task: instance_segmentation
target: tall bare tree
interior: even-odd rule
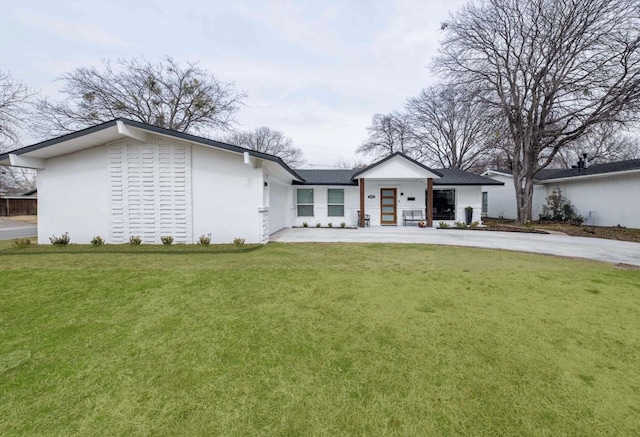
[[[465,6],[445,26],[446,34],[436,66],[451,78],[465,85],[482,90],[484,102],[498,110],[506,121],[511,139],[511,155],[519,222],[531,220],[532,212],[533,174],[550,164],[559,151],[577,140],[593,127],[602,123],[624,123],[631,119],[640,99],[640,3],[636,0],[487,0]]]
[[[396,152],[401,152],[410,155],[414,155],[410,125],[407,115],[396,112],[388,114],[374,114],[372,121],[371,126],[367,128],[369,135],[366,141],[357,149],[357,153],[371,156],[375,158],[381,158],[392,154]]]
[[[62,101],[41,100],[37,105],[43,122],[37,127],[41,134],[48,137],[73,131],[118,117],[122,117],[173,130],[191,133],[201,132],[208,129],[229,130],[245,95],[236,91],[233,84],[218,81],[211,73],[198,67],[198,63],[187,63],[185,67],[168,57],[155,64],[142,59],[122,59],[117,61],[115,66],[108,60],[104,61],[102,69],[81,67],[59,78],[63,83],[62,92],[67,98]]]
[[[284,160],[289,166],[294,167],[300,166],[306,162],[301,149],[294,146],[292,139],[286,136],[282,132],[266,127],[259,127],[252,131],[235,132],[227,136],[225,141],[231,144],[257,151],[277,156]]]
[[[420,160],[434,163],[443,167],[467,170],[478,166],[483,160],[494,136],[494,117],[480,99],[474,98],[474,93],[460,86],[449,84],[440,84],[424,89],[418,96],[408,100],[406,106],[415,143],[414,152]]]
[[[605,124],[594,128],[589,134],[585,135],[573,143],[558,151],[551,166],[562,168],[570,168],[577,163],[578,159],[582,157],[583,153],[587,155],[587,163],[591,165],[633,159],[640,159],[640,139],[629,132],[621,131],[616,125]]]
[[[355,158],[352,160],[348,160],[341,158],[334,163],[333,168],[337,169],[348,170],[357,169],[367,167],[367,162],[363,160]]]
[[[30,113],[30,107],[35,94],[23,83],[17,80],[9,73],[0,71],[0,152],[5,152],[20,147],[20,140],[22,131],[26,126]],[[34,188],[35,183],[35,176],[33,171],[8,167],[0,166],[0,188],[17,190]]]

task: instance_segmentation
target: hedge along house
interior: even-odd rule
[[[292,170],[278,157],[207,139],[125,119],[116,119],[96,126],[0,155],[0,164],[37,169],[39,213],[38,227],[39,243],[49,243],[50,236],[69,232],[73,242],[86,243],[99,234],[109,243],[127,243],[131,236],[140,236],[144,243],[159,243],[162,236],[171,235],[177,243],[195,243],[201,235],[211,234],[211,242],[228,243],[238,236],[248,243],[266,243],[273,232],[305,222],[357,226],[357,210],[370,215],[372,225],[401,225],[401,210],[423,210],[435,220],[462,220],[465,206],[474,206],[474,221],[480,218],[481,186],[496,182],[490,179],[457,170],[432,170],[402,154],[395,154],[361,170]]]

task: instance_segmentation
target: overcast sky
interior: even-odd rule
[[[60,84],[55,78],[80,66],[99,66],[102,59],[143,56],[153,62],[167,55],[181,61],[200,61],[200,66],[210,71],[220,80],[234,82],[238,90],[248,93],[245,105],[237,116],[240,130],[268,126],[282,131],[302,149],[310,165],[331,166],[339,159],[353,160],[355,149],[365,140],[372,115],[401,109],[405,100],[436,80],[428,65],[443,36],[439,25],[454,11],[464,4],[466,0],[378,1],[357,0],[323,1],[153,1],[149,0],[63,1],[0,0],[0,70],[8,70],[18,79],[47,96],[56,97]]]

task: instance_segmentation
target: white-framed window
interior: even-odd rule
[[[488,214],[488,192],[482,192],[482,216],[487,216]]]
[[[314,217],[314,190],[311,188],[301,188],[296,190],[297,214],[300,217]]]
[[[328,217],[344,217],[344,189],[328,189],[327,191]]]

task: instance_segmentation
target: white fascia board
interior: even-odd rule
[[[119,120],[116,122],[118,133],[124,136],[135,139],[142,142],[146,142],[148,137],[147,133],[142,131],[138,129],[133,128],[124,124],[122,121]]]
[[[13,154],[9,154],[10,165],[15,167],[19,167],[35,169],[45,169],[45,160],[41,158],[37,158],[20,155]]]

